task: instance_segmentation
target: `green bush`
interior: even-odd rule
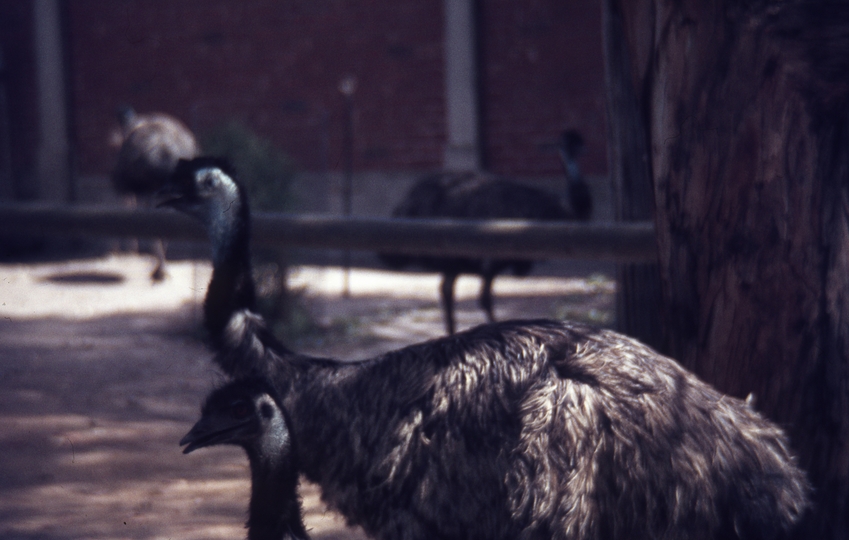
[[[201,137],[201,147],[204,154],[226,158],[232,164],[239,178],[246,187],[251,205],[255,210],[276,211],[292,210],[293,206],[291,187],[295,169],[291,159],[269,141],[258,136],[245,126],[237,121],[227,121],[212,129]]]
[[[269,141],[258,136],[240,122],[229,121],[221,124],[200,137],[203,155],[226,158],[234,168],[239,179],[246,189],[252,210],[263,211],[286,211],[294,208],[291,186],[295,170],[291,159]],[[254,276],[257,284],[257,301],[259,310],[279,336],[289,339],[311,323],[303,319],[308,316],[298,294],[293,294],[286,285],[287,257],[282,250],[265,248],[254,250],[255,268]]]

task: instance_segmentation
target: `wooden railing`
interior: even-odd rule
[[[301,247],[411,254],[537,259],[577,259],[622,262],[647,262],[656,260],[655,238],[652,223],[600,223],[542,222],[507,220],[475,221],[430,219],[423,220],[270,213],[256,213],[253,217],[253,241],[259,244],[283,247]],[[126,210],[115,207],[0,203],[0,236],[7,234],[41,236],[155,237],[186,240],[205,240],[206,236],[201,226],[188,217],[171,210]]]

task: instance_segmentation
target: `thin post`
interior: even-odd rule
[[[354,148],[353,133],[354,129],[353,125],[354,107],[353,98],[357,82],[355,77],[347,76],[340,82],[339,89],[345,100],[345,111],[343,145],[344,176],[342,190],[342,197],[343,215],[349,218],[352,214],[353,178],[353,166]],[[343,297],[348,298],[350,294],[350,277],[351,255],[349,250],[344,250],[343,255]]]

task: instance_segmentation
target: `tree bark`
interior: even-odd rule
[[[630,74],[631,66],[624,31],[623,15],[614,0],[607,0],[602,18],[607,96],[608,140],[609,171],[613,187],[615,220],[623,222],[652,220],[655,215],[649,166],[647,134]],[[661,291],[657,263],[617,264],[616,325],[618,330],[636,338],[662,352],[668,352],[661,324]]]
[[[741,397],[753,392],[760,411],[785,426],[815,489],[815,505],[798,531],[799,539],[849,538],[849,282],[849,8],[844,4],[816,2],[737,2],[730,0],[608,0],[605,10],[618,10],[622,15],[632,83],[648,143],[648,169],[653,187],[664,321],[672,355],[704,379],[726,392]]]

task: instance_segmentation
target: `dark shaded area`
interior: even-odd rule
[[[100,284],[105,285],[122,283],[125,279],[123,275],[117,273],[101,272],[92,271],[94,272],[81,272],[59,273],[45,277],[42,281],[64,284]]]
[[[48,318],[22,321],[0,320],[0,444],[4,449],[0,469],[0,536],[7,538],[114,538],[118,532],[131,538],[145,538],[180,529],[180,513],[184,523],[221,522],[222,516],[237,525],[244,510],[244,499],[230,496],[224,509],[214,499],[186,512],[185,505],[194,506],[196,496],[167,496],[167,485],[188,481],[202,489],[202,481],[209,478],[242,479],[238,456],[212,474],[208,467],[182,461],[176,441],[193,420],[200,398],[217,379],[207,363],[205,348],[192,336],[192,318],[188,309],[177,313],[155,313],[111,316],[81,321]],[[44,516],[57,525],[44,525]],[[34,499],[39,500],[37,511],[33,506]]]

